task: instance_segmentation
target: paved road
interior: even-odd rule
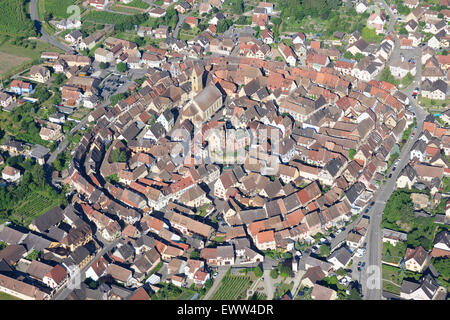
[[[219,267],[217,273],[218,271],[218,275],[217,276],[214,280],[212,287],[211,287],[203,298],[203,300],[209,300],[219,287],[223,278],[226,274],[229,268],[230,267]]]
[[[73,52],[72,48],[58,41],[57,38],[48,34],[47,31],[42,28],[42,22],[39,21],[37,11],[37,0],[31,0],[30,3],[30,15],[31,19],[35,21],[35,24],[39,26],[39,30],[41,34],[41,36],[40,40],[42,40],[66,52]]]
[[[81,282],[83,282],[86,278],[86,272],[90,267],[98,258],[102,256],[114,247],[118,243],[120,239],[116,239],[116,240],[104,246],[102,250],[99,251],[96,255],[81,271]],[[52,299],[53,300],[65,300],[67,297],[73,290],[68,288],[64,288],[64,289],[56,294]]]

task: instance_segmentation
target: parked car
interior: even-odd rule
[[[339,229],[336,231],[336,234],[340,234],[342,231],[343,230]]]

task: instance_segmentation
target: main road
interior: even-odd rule
[[[418,106],[416,101],[412,96],[413,88],[420,85],[421,73],[421,49],[417,48],[409,50],[400,50],[399,40],[396,38],[394,51],[389,61],[399,59],[402,53],[405,58],[411,57],[415,59],[417,72],[413,83],[408,87],[400,91],[408,96],[413,112],[414,110],[417,127],[414,131],[415,135],[410,137],[406,144],[403,147],[399,157],[399,161],[395,171],[390,170],[387,174],[393,174],[387,180],[385,184],[381,186],[373,198],[374,204],[367,214],[370,218],[369,230],[366,236],[367,245],[365,258],[368,266],[361,273],[361,281],[364,297],[368,300],[382,300],[382,271],[381,267],[382,251],[382,233],[381,226],[382,216],[388,199],[396,188],[397,177],[410,160],[410,151],[415,142],[418,140],[419,134],[422,131],[423,125],[427,112]],[[397,20],[397,16],[392,12],[384,0],[378,2],[386,9],[390,16],[388,31],[392,31],[394,25]]]

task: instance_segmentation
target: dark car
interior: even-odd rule
[[[361,268],[364,268],[366,263],[364,261],[361,265]]]
[[[390,178],[392,177],[392,173],[387,177]]]

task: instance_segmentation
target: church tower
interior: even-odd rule
[[[192,85],[192,91],[193,93],[197,93],[201,91],[203,88],[203,70],[198,66],[194,66],[193,70],[191,74],[190,80]]]

